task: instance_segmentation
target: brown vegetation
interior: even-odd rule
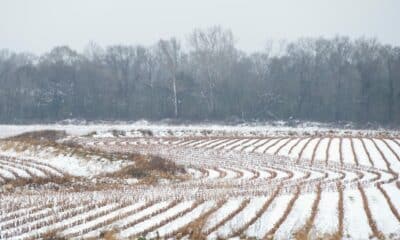
[[[328,143],[325,154],[325,163],[327,166],[329,159],[329,150],[332,142],[332,138],[330,136],[328,142]]]
[[[357,155],[355,151],[354,143],[353,138],[349,138],[352,152],[353,156],[356,166],[360,165],[359,164],[358,156]]]
[[[35,131],[31,132],[23,133],[19,135],[7,138],[4,140],[19,141],[27,141],[31,140],[33,141],[50,142],[54,142],[63,138],[67,137],[67,135],[66,131],[48,130],[43,130],[39,131]]]

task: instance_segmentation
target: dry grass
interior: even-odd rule
[[[118,239],[117,235],[119,233],[114,229],[110,229],[112,230],[108,230],[101,232],[100,237],[101,239],[108,240],[116,240]]]
[[[67,135],[68,134],[64,131],[48,130],[43,130],[39,131],[36,131],[24,133],[13,137],[7,138],[6,139],[6,140],[19,141],[27,141],[31,140],[45,142],[54,142],[61,139],[66,137]]]
[[[30,185],[44,185],[49,183],[53,183],[59,185],[69,183],[73,181],[74,177],[67,175],[60,177],[54,177],[54,176],[50,178],[40,177],[20,178],[13,180],[7,181],[6,184],[10,187],[8,187],[10,190],[16,187]],[[56,190],[58,189],[54,189],[52,190]]]
[[[46,240],[68,240],[64,237],[60,236],[60,234],[56,231],[50,231],[46,232],[43,236],[42,234],[41,239]]]
[[[175,164],[175,163],[169,160],[156,156],[149,155],[131,154],[130,159],[136,164],[126,166],[118,171],[111,173],[104,174],[106,177],[117,178],[134,178],[141,179],[141,183],[148,184],[155,184],[159,178],[174,180],[184,180],[188,177],[185,174],[186,172],[184,168]]]

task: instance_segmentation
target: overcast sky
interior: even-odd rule
[[[58,45],[68,45],[80,52],[89,41],[94,41],[103,46],[114,44],[136,44],[151,45],[161,38],[176,36],[183,41],[187,40],[187,35],[196,27],[202,28],[214,25],[220,25],[233,31],[237,40],[238,47],[247,51],[252,51],[263,48],[266,40],[296,39],[300,37],[317,37],[321,36],[330,37],[337,35],[347,35],[353,38],[362,37],[377,37],[381,42],[400,45],[400,0],[282,0],[277,1],[257,0],[200,0],[196,1],[188,0],[107,0],[0,0],[0,48],[8,48],[15,51],[30,51],[36,53],[43,53]]]

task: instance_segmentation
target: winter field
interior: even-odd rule
[[[76,126],[71,125],[13,126],[0,126],[0,195],[0,239],[137,239],[141,237],[168,239],[400,239],[400,135],[397,131],[335,129],[318,126],[289,127],[279,126],[164,126],[144,124],[140,125],[98,125]],[[8,138],[25,132],[46,129],[66,130],[66,134],[55,137],[41,136],[28,136]]]

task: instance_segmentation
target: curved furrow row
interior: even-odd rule
[[[244,199],[236,208],[236,209],[225,216],[217,222],[216,223],[216,224],[211,227],[206,229],[203,233],[206,235],[210,235],[213,231],[214,232],[223,225],[230,220],[240,212],[250,203],[250,199]]]
[[[350,138],[350,143],[351,149],[354,159],[356,166],[360,165],[359,164],[358,156],[357,155],[355,150],[353,138]]]
[[[367,155],[368,160],[370,163],[373,168],[375,166],[369,151],[366,146],[365,142],[363,138],[358,138],[361,142],[363,149]]]
[[[275,234],[279,228],[286,219],[289,214],[291,211],[295,203],[299,196],[301,191],[301,187],[298,186],[296,191],[295,193],[288,203],[286,208],[281,216],[275,223],[271,229],[264,235],[262,239],[273,239]]]
[[[0,159],[4,161],[10,162],[14,162],[22,165],[37,169],[45,173],[50,176],[63,176],[64,174],[62,171],[49,164],[32,159],[18,159],[20,158],[6,156],[0,155]]]
[[[400,214],[399,212],[394,205],[391,199],[387,193],[382,186],[382,184],[377,184],[377,187],[384,197],[391,211],[398,221],[400,225]]]
[[[141,202],[130,205],[117,211],[111,212],[108,214],[93,220],[94,221],[84,223],[80,225],[82,227],[74,227],[72,230],[63,236],[67,238],[72,238],[80,236],[84,238],[91,237],[98,237],[97,233],[101,230],[111,225],[115,222],[125,218],[131,215],[133,215],[149,207],[155,203],[151,201],[146,202]]]
[[[218,206],[220,201],[219,202],[213,201],[205,201],[192,210],[184,214],[180,217],[176,219],[171,221],[164,225],[158,228],[154,231],[146,234],[146,237],[150,239],[155,239],[158,237],[165,239],[175,236],[180,232],[184,235],[188,235],[183,232],[183,230],[189,231],[192,224],[197,222],[195,220],[201,219],[206,216],[215,211]],[[190,232],[193,234],[193,231]]]
[[[254,216],[247,220],[248,219],[244,220],[247,222],[244,225],[239,228],[233,230],[228,236],[228,238],[240,237],[241,236],[245,233],[246,230],[260,218],[262,214],[264,214],[271,204],[276,198],[281,190],[281,186],[278,186],[277,188],[272,194],[269,198],[256,213]]]
[[[288,139],[276,149],[273,153],[275,155],[279,155],[279,152],[285,147],[292,141],[295,139],[292,138],[286,138]]]
[[[358,190],[360,191],[363,205],[363,207],[367,217],[368,223],[372,231],[373,236],[378,239],[383,239],[385,238],[383,233],[379,230],[375,221],[372,216],[371,210],[370,209],[368,200],[364,190],[360,184],[358,186]]]
[[[299,153],[297,158],[296,163],[299,163],[300,159],[301,160],[303,153],[307,146],[314,138],[309,138],[302,147]]]
[[[247,138],[249,139],[245,139],[244,141],[240,142],[241,143],[237,145],[230,149],[232,150],[239,151],[244,148],[245,148],[251,143],[255,140],[251,138]]]
[[[313,226],[318,210],[319,204],[321,199],[321,195],[322,189],[320,183],[317,187],[317,195],[315,199],[311,208],[311,213],[307,220],[306,221],[303,227],[295,233],[293,234],[295,235],[297,239],[308,239],[311,229]]]
[[[259,142],[263,140],[263,139],[258,138],[256,139],[250,139],[253,141],[249,141],[247,144],[240,146],[242,147],[235,148],[239,151],[245,151],[247,149],[258,145]]]
[[[277,139],[276,137],[271,137],[273,138],[267,138],[267,140],[261,144],[257,145],[256,147],[251,150],[251,152],[257,152],[257,150],[265,146],[268,146],[268,144],[271,144],[269,143]]]
[[[310,165],[314,165],[313,164],[315,160],[317,150],[320,145],[320,144],[323,139],[324,138],[319,138],[312,152],[311,162]]]
[[[272,153],[276,151],[273,150],[274,147],[278,146],[278,147],[281,145],[278,145],[282,143],[280,142],[284,143],[284,140],[288,139],[286,138],[278,138],[278,140],[277,140],[272,144],[268,146],[268,147],[263,150],[263,153],[265,153],[269,152],[270,149],[272,149]]]
[[[6,166],[10,166],[14,168],[19,170],[20,171],[24,171],[30,177],[28,178],[41,177],[46,177],[46,174],[43,172],[39,170],[30,168],[30,167],[12,162],[8,161],[3,161],[5,160],[0,159],[0,163],[6,165]]]
[[[381,158],[382,158],[386,165],[386,169],[387,168],[389,172],[394,172],[392,168],[391,169],[391,165],[382,151],[378,146],[375,140],[371,138],[368,139],[373,143],[373,144],[375,148],[376,148],[379,153]]]
[[[178,205],[175,209],[169,209],[169,211],[164,212],[164,216],[158,215],[153,218],[154,219],[149,219],[148,222],[144,221],[134,227],[141,229],[137,232],[133,232],[135,233],[130,232],[129,237],[138,237],[147,233],[152,232],[161,227],[167,224],[172,221],[173,221],[186,214],[192,211],[197,207],[203,203],[205,202],[203,201],[195,201],[195,202],[190,205],[191,206],[180,207],[180,209]]]
[[[207,146],[203,147],[203,149],[216,149],[226,144],[232,140],[232,139],[227,138],[225,139],[221,139],[221,141],[219,141],[213,144],[211,144]]]
[[[329,156],[330,158],[329,153],[332,142],[332,138],[330,137],[329,137],[328,143],[325,154],[325,161],[326,165],[327,165],[329,161]]]
[[[151,211],[145,213],[147,214],[143,214],[144,211],[140,212],[138,217],[137,217],[131,220],[134,220],[132,221],[126,219],[122,220],[123,224],[118,226],[118,231],[122,232],[130,228],[143,221],[145,221],[159,214],[168,210],[169,209],[174,207],[179,204],[179,200],[174,200],[169,202],[161,202],[160,205],[162,206],[154,206],[153,204],[153,207],[158,207]],[[143,215],[139,215],[141,212],[142,214]]]
[[[10,173],[13,179],[23,178],[29,178],[29,174],[28,176],[27,173],[22,170],[18,169],[16,169],[7,165],[5,165],[0,163],[0,169],[1,169]],[[23,173],[20,172],[23,171]]]

